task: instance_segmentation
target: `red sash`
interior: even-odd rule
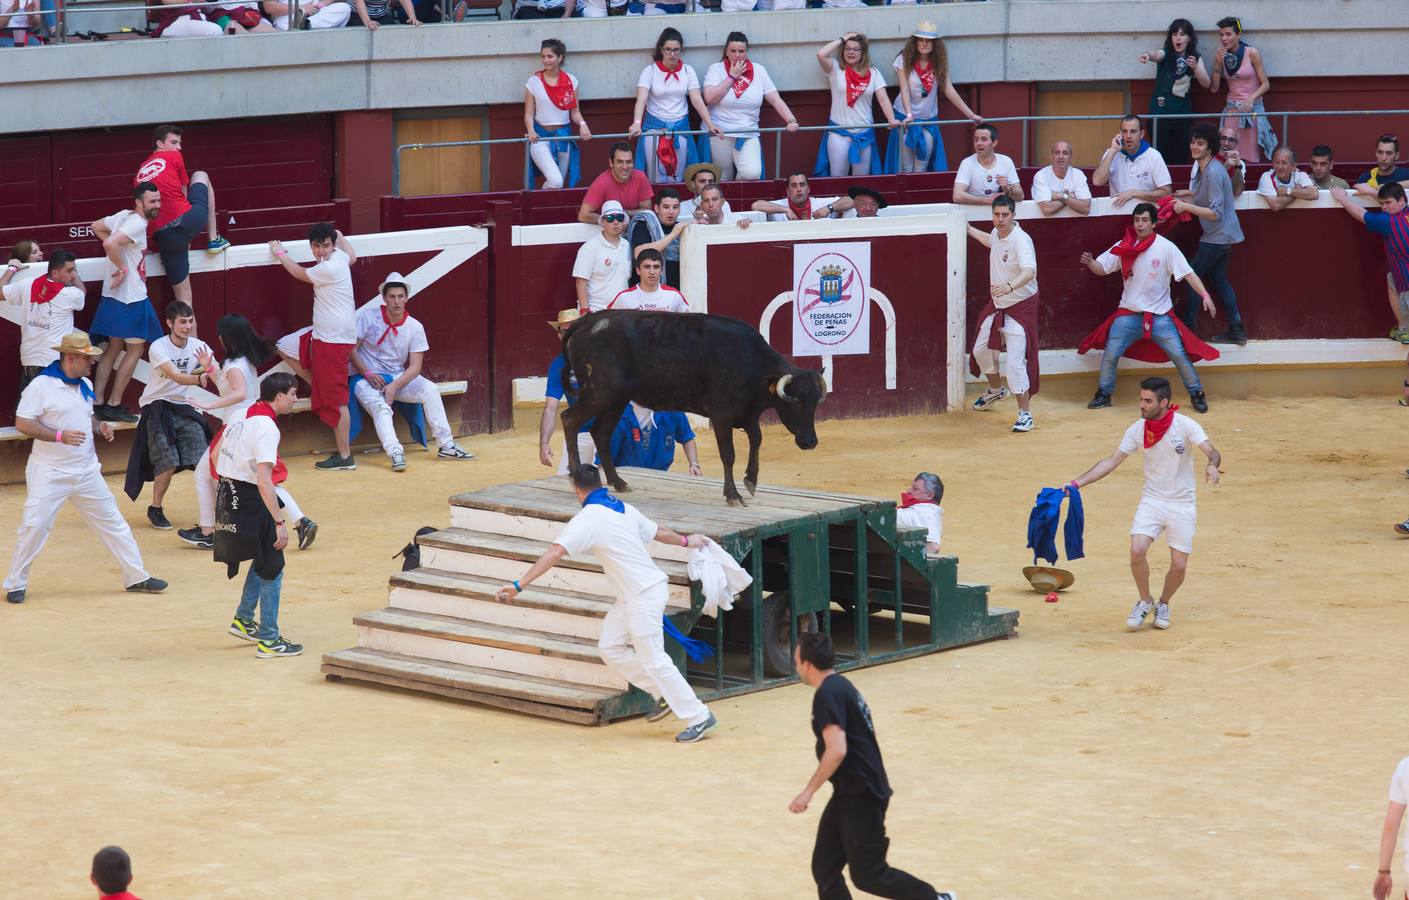
[[[737,98],[742,97],[751,84],[754,77],[754,67],[752,61],[746,59],[746,69],[743,75],[734,78],[732,90]]]
[[[1120,316],[1143,315],[1143,336],[1128,347],[1123,356],[1136,360],[1153,363],[1169,362],[1169,357],[1149,336],[1152,332],[1153,314],[1148,312],[1143,313],[1125,308],[1119,308],[1085,338],[1078,348],[1078,355],[1084,354],[1093,349],[1104,349],[1112,323]],[[1221,353],[1201,340],[1183,322],[1178,316],[1171,313],[1169,317],[1179,332],[1184,349],[1190,360],[1195,362],[1218,359]]]
[[[917,63],[913,69],[914,72],[920,80],[922,87],[922,96],[927,96],[935,90],[935,73],[932,65],[921,66]]]
[[[29,300],[31,304],[43,304],[51,302],[66,286],[46,274],[35,279],[31,284]]]
[[[848,106],[854,106],[857,99],[864,94],[869,84],[871,73],[869,69],[864,75],[858,74],[849,66],[844,67],[846,81],[847,101]]]
[[[1179,409],[1179,405],[1171,405],[1163,417],[1154,420],[1146,419],[1144,429],[1143,446],[1147,449],[1153,446],[1163,438],[1172,424],[1175,411]]]
[[[570,110],[578,107],[578,100],[571,81],[566,72],[559,70],[558,83],[554,85],[547,82],[542,69],[536,73],[550,101],[560,110]]]
[[[379,347],[389,335],[399,335],[399,326],[404,325],[409,316],[405,312],[399,322],[392,323],[388,317],[386,307],[382,306],[380,310],[383,321],[387,326],[383,333],[374,344]]]

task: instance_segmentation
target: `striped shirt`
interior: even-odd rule
[[[1368,210],[1365,214],[1365,225],[1371,232],[1381,235],[1385,240],[1385,249],[1390,271],[1397,290],[1402,293],[1409,292],[1409,208],[1394,214]]]

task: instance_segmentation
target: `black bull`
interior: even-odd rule
[[[724,496],[730,505],[744,504],[732,477],[735,458],[732,429],[742,428],[750,441],[744,485],[752,495],[758,483],[761,414],[773,409],[803,451],[816,447],[815,410],[827,391],[819,371],[798,368],[772,348],[757,331],[742,321],[727,316],[608,309],[583,318],[566,330],[562,340],[566,359],[565,386],[578,381],[577,396],[561,416],[565,435],[575,435],[586,421],[596,418],[591,430],[608,483],[618,492],[630,490],[619,476],[610,455],[611,434],[631,400],[651,409],[691,412],[710,419],[724,469]],[[576,440],[566,441],[570,465],[580,464]]]

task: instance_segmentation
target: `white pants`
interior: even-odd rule
[[[418,376],[403,386],[396,396],[397,401],[416,403],[422,406],[427,427],[441,448],[454,442],[441,397],[434,383],[422,376]],[[387,454],[402,453],[404,449],[396,434],[392,407],[386,403],[383,393],[364,379],[358,382],[355,392],[357,401],[373,419],[378,438]]]
[[[203,530],[212,530],[215,525],[217,480],[211,475],[209,463],[209,448],[203,455],[195,470],[195,478],[198,506],[198,526]],[[275,485],[275,494],[282,503],[288,518],[296,525],[303,517],[303,512],[289,492],[281,485]]]
[[[604,618],[598,647],[606,666],[657,700],[664,698],[673,713],[691,726],[705,721],[710,714],[665,652],[662,619],[668,598],[666,585],[662,583],[642,594],[629,598],[619,598]]]
[[[595,443],[590,433],[586,432],[580,432],[577,439],[580,461],[585,464],[591,464],[596,456],[596,450]],[[562,475],[567,475],[569,462],[567,448],[566,437],[563,443],[563,448],[557,474]]]
[[[194,19],[189,16],[184,16],[175,20],[161,32],[161,37],[187,37],[220,36],[224,34],[223,29],[215,22]]]
[[[1131,530],[1131,535],[1141,535],[1156,539],[1167,530],[1167,543],[1170,549],[1186,553],[1192,553],[1196,522],[1196,506],[1194,502],[1166,501],[1148,497],[1142,497],[1136,511]]]
[[[27,588],[30,568],[45,544],[61,506],[70,499],[121,566],[124,588],[143,582],[149,578],[130,527],[120,513],[113,495],[103,479],[100,468],[95,465],[86,475],[55,471],[31,457],[26,467],[26,498],[15,552],[10,570],[2,585],[7,592]]]
[[[693,136],[675,136],[674,140],[677,159],[677,166],[674,172],[664,169],[657,159],[656,153],[660,135],[650,135],[645,138],[646,172],[650,181],[655,184],[673,184],[684,180],[683,171],[687,167],[688,151],[687,141],[694,140]]]
[[[1026,337],[1022,326],[1012,316],[1006,315],[1001,330],[1006,356],[1005,370],[1009,389],[1014,394],[1025,394],[1030,388],[1026,360]],[[983,375],[994,374],[998,371],[998,352],[988,348],[994,315],[989,315],[982,323],[975,340],[973,355]]]
[[[829,174],[834,177],[853,175],[859,176],[871,174],[871,159],[872,147],[867,147],[861,151],[859,163],[852,169],[849,159],[851,140],[843,135],[827,132],[827,151],[829,163]]]
[[[736,137],[710,136],[710,143],[713,162],[720,167],[722,175],[721,181],[743,180],[748,181],[760,180],[762,173],[762,157],[761,142],[758,136],[747,138],[740,149],[735,149]]]
[[[608,17],[608,12],[605,6],[593,6],[584,4],[579,7],[582,18],[593,18]]]
[[[544,188],[563,188],[565,175],[568,170],[570,159],[570,149],[564,151],[555,155],[551,150],[552,142],[545,138],[541,138],[530,146],[530,155],[533,162],[545,179]],[[564,147],[571,146],[563,142]]]
[[[350,18],[352,11],[352,6],[344,1],[330,4],[307,18],[311,29],[331,28],[344,26]],[[271,21],[274,28],[280,31],[288,31],[290,16],[284,15],[272,17]]]
[[[921,132],[925,149],[921,155],[917,155],[906,145],[902,142],[900,151],[901,155],[901,172],[922,173],[926,171],[934,151],[934,143],[931,135],[927,132]]]

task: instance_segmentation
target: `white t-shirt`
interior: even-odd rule
[[[765,95],[778,92],[767,71],[759,62],[753,62],[754,77],[741,96],[737,96],[728,74],[728,64],[722,60],[711,65],[707,71],[704,84],[707,88],[727,81],[730,85],[719,102],[709,107],[711,120],[725,132],[740,132],[751,131],[758,128],[761,108]]]
[[[1109,191],[1112,195],[1130,190],[1143,191],[1151,191],[1162,186],[1171,185],[1172,179],[1162,155],[1156,149],[1150,148],[1131,161],[1123,151],[1116,151],[1110,167]]]
[[[942,509],[939,505],[931,503],[919,503],[903,509],[897,508],[897,528],[926,528],[926,542],[940,545],[942,536]]]
[[[272,464],[277,462],[280,433],[274,420],[267,416],[251,416],[245,415],[233,419],[228,422],[221,438],[216,470],[219,476],[254,484],[258,484],[257,465],[262,462]]]
[[[900,86],[902,90],[908,89],[912,115],[917,120],[937,119],[938,111],[938,97],[943,88],[937,77],[934,88],[925,95],[923,81],[913,69],[909,74],[907,83]],[[897,74],[897,83],[903,74],[903,54],[898,54],[893,61],[893,68]],[[898,109],[903,110],[899,96],[895,102]]]
[[[1182,279],[1193,273],[1185,257],[1174,244],[1162,236],[1156,235],[1153,244],[1136,258],[1131,277],[1125,281],[1120,307],[1142,313],[1148,312],[1160,315],[1168,314],[1172,306],[1170,278]],[[1108,275],[1121,270],[1120,258],[1108,250],[1096,259]]]
[[[693,222],[699,201],[698,197],[692,197],[682,201],[678,221]],[[723,205],[723,211],[726,217],[732,212],[731,207],[726,199]]]
[[[232,370],[239,370],[244,378],[244,396],[241,401],[232,406],[215,410],[211,413],[226,423],[242,418],[246,410],[259,399],[259,377],[254,367],[248,359],[242,357],[226,360],[221,369],[219,380],[223,386]]]
[[[1031,192],[1031,199],[1038,202],[1049,201],[1059,196],[1064,189],[1075,199],[1090,200],[1091,195],[1086,175],[1080,168],[1069,166],[1065,177],[1060,178],[1056,176],[1052,166],[1048,165],[1040,170],[1034,175]]]
[[[986,197],[998,195],[1004,190],[998,183],[998,176],[1005,176],[1009,184],[1021,184],[1016,168],[1011,158],[1003,154],[995,153],[991,168],[984,168],[974,153],[966,157],[960,164],[955,176],[954,186],[963,185],[969,194],[980,194]]]
[[[608,305],[608,309],[630,309],[671,312],[688,312],[688,305],[682,293],[673,287],[662,285],[656,290],[648,292],[639,285],[619,293]]]
[[[47,274],[42,271],[39,275],[3,286],[3,300],[19,307],[21,328],[20,353],[20,365],[44,367],[59,358],[58,352],[50,348],[58,345],[64,336],[74,330],[74,313],[85,306],[85,293],[75,286],[63,286],[45,303],[31,302],[37,291],[51,291],[59,284],[48,278]]]
[[[305,270],[313,283],[314,293],[312,324],[314,338],[325,343],[340,344],[352,344],[356,342],[355,312],[356,308],[350,271],[350,260],[346,253],[335,248],[330,257]]]
[[[9,31],[13,29],[28,29],[30,26],[30,16],[26,14],[11,15],[5,30]],[[0,0],[0,15],[3,15],[19,8],[19,0]]]
[[[113,234],[122,233],[131,238],[131,243],[124,245],[121,252],[124,267],[127,271],[120,284],[114,287],[112,281],[114,274],[110,263],[105,264],[106,271],[103,282],[102,295],[127,304],[144,301],[147,297],[144,256],[147,245],[147,220],[132,210],[126,210],[104,218],[104,224]]]
[[[84,398],[78,386],[71,386],[52,376],[36,377],[23,391],[15,411],[15,417],[34,420],[47,429],[84,431],[88,436],[81,446],[75,447],[52,441],[32,441],[30,461],[43,464],[49,469],[70,474],[86,474],[99,468],[94,439],[95,428],[92,419],[92,401]]]
[[[1015,221],[1011,230],[1006,238],[999,238],[996,228],[991,232],[990,261],[990,284],[999,285],[1016,281],[1023,268],[1031,268],[1035,274],[1037,264],[1034,245],[1030,237]],[[1033,278],[1010,294],[994,299],[995,308],[1002,309],[1010,307],[1038,293],[1037,277]]]
[[[1272,169],[1264,172],[1260,177],[1257,189],[1258,194],[1268,197],[1277,197],[1276,186],[1280,184],[1284,188],[1293,189],[1317,186],[1308,174],[1298,169],[1293,169],[1290,184],[1279,182],[1275,177],[1275,173]]]
[[[835,125],[853,127],[871,124],[875,121],[872,102],[876,91],[885,88],[885,82],[881,71],[873,66],[870,70],[870,78],[865,89],[852,105],[847,104],[847,85],[844,65],[839,61],[834,60],[829,79],[831,92],[830,119]]]
[[[648,89],[645,111],[649,115],[668,122],[672,122],[688,116],[688,91],[700,89],[700,83],[693,67],[683,63],[676,71],[666,73],[654,62],[642,70],[636,87]]]
[[[622,236],[613,247],[600,232],[585,242],[578,251],[572,272],[574,278],[584,278],[587,282],[587,292],[590,312],[606,308],[613,298],[628,286],[631,267],[631,251],[629,242]]]
[[[734,12],[742,12],[753,11],[756,6],[756,0],[721,0],[720,11],[725,13]]]
[[[199,366],[198,357],[210,352],[210,347],[196,337],[188,337],[184,347],[176,347],[169,334],[153,342],[148,349],[148,359],[150,370],[147,383],[139,400],[139,406],[145,406],[157,399],[175,403],[187,403],[186,392],[188,386],[169,379],[159,369],[165,363],[170,362],[180,374],[189,375]]]
[[[1118,450],[1128,455],[1145,450],[1143,469],[1146,480],[1142,497],[1171,502],[1194,502],[1196,486],[1193,465],[1196,448],[1208,439],[1204,430],[1195,420],[1176,412],[1173,421],[1165,435],[1152,447],[1144,448],[1144,418],[1134,422],[1123,436]]]
[[[1389,792],[1389,801],[1409,806],[1409,757],[1405,757],[1397,766],[1391,780]],[[1403,846],[1406,852],[1404,863],[1407,872],[1409,872],[1409,828],[1403,832]]]
[[[570,110],[559,109],[549,97],[539,76],[535,73],[525,82],[525,87],[534,99],[534,120],[546,128],[556,129],[570,122]],[[579,81],[575,76],[560,70],[559,79],[567,77],[573,87],[574,94],[577,93]]]
[[[396,377],[406,370],[411,352],[427,352],[429,346],[425,330],[421,323],[407,313],[403,322],[396,326],[396,333],[391,333],[383,317],[384,305],[374,303],[364,307],[357,315],[357,353],[371,371]]]
[[[827,207],[841,198],[837,197],[813,197],[809,198],[811,212],[815,213],[818,209]],[[788,221],[786,214],[778,213],[768,214],[768,221]],[[772,201],[777,205],[785,207],[789,206],[788,197]],[[838,216],[834,213],[828,218],[835,218]]]
[[[586,553],[592,553],[603,568],[605,575],[615,588],[620,598],[636,597],[665,582],[667,577],[654,563],[644,547],[654,539],[658,527],[630,504],[624,504],[624,514],[600,505],[594,504],[585,507],[571,519],[554,540],[572,556],[580,558]]]

